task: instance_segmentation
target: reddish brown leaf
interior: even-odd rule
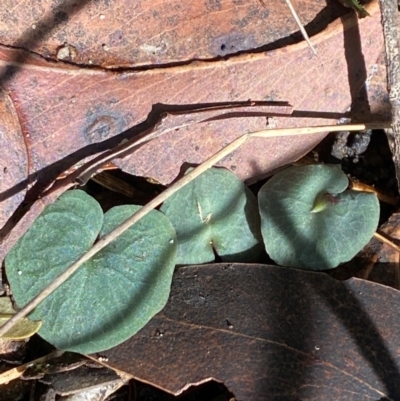
[[[294,118],[275,118],[277,127],[313,125],[331,123],[344,113],[355,98],[375,62],[382,44],[379,8],[376,0],[369,8],[372,17],[358,21],[353,12],[334,22],[323,32],[312,38],[319,53],[318,57],[313,57],[309,48],[303,43],[264,53],[236,55],[226,60],[198,62],[183,66],[163,67],[145,71],[128,71],[115,72],[78,67],[61,62],[53,63],[20,50],[0,48],[0,79],[14,102],[28,149],[29,175],[31,179],[38,173],[41,188],[71,165],[120,141],[116,135],[144,121],[154,104],[181,105],[244,100],[273,100],[288,101],[296,110]],[[151,177],[166,185],[175,178],[183,162],[199,163],[245,132],[265,129],[266,117],[240,118],[214,121],[194,126],[182,126],[143,146],[134,155],[115,162],[129,173]],[[220,164],[234,171],[242,179],[255,180],[266,175],[270,171],[299,158],[315,146],[324,135],[268,139],[254,138],[233,154],[225,158]],[[9,197],[21,190],[11,183],[7,190]],[[13,234],[15,239],[23,233],[23,229]],[[9,241],[2,249],[9,249],[13,242]],[[16,9],[25,13],[20,3]],[[113,143],[103,142],[115,137]],[[367,100],[363,91],[362,101]],[[42,12],[34,18],[42,18]],[[67,30],[69,22],[62,26]]]
[[[352,13],[343,19],[346,29],[344,34],[342,21],[335,21],[322,33],[313,38],[319,53],[319,57],[313,57],[304,43],[263,54],[241,55],[217,62],[206,62],[185,66],[151,70],[143,72],[117,73],[86,69],[80,69],[62,64],[47,64],[37,59],[8,72],[5,84],[17,106],[30,151],[31,172],[38,171],[87,146],[107,139],[144,120],[154,103],[185,104],[253,99],[270,99],[287,101],[300,111],[294,119],[276,119],[279,127],[332,122],[326,116],[336,117],[345,111],[365,81],[364,68],[368,71],[376,60],[382,41],[379,11],[376,3],[369,9],[373,17],[358,21]],[[171,132],[160,139],[142,147],[134,156],[125,160],[121,165],[130,173],[154,178],[168,184],[177,174],[183,162],[199,163],[223,146],[245,132],[265,128],[265,118],[242,118],[210,123],[207,127],[182,128],[179,132]],[[259,176],[272,169],[298,158],[315,145],[322,136],[310,136],[301,138],[264,140],[254,139],[222,163],[229,168],[235,165],[237,174],[244,179]],[[18,57],[11,50],[3,49],[0,56],[4,61]],[[358,23],[362,40],[363,57],[359,48]],[[299,117],[304,115],[321,117],[313,120]]]
[[[5,224],[15,210],[23,200],[27,183],[26,181],[28,173],[28,165],[26,148],[24,140],[17,115],[11,100],[4,90],[0,87],[0,147],[1,151],[0,168],[0,229]]]
[[[224,383],[239,401],[266,400],[351,400],[380,399],[397,400],[400,393],[399,355],[400,343],[400,326],[396,317],[400,302],[400,292],[378,284],[357,279],[339,282],[324,274],[264,265],[215,264],[181,268],[175,273],[169,302],[163,311],[151,320],[148,325],[128,341],[104,353],[109,365],[129,373],[140,380],[152,383],[177,395],[190,385],[213,379]]]
[[[68,1],[56,2],[49,0],[21,1],[17,3],[7,0],[0,11],[0,26],[6,27],[0,30],[0,43],[28,49],[48,58],[65,60],[84,65],[100,65],[106,67],[123,67],[143,65],[154,65],[223,56],[241,51],[251,50],[280,40],[287,44],[294,41],[290,37],[298,28],[284,1],[268,2],[268,8],[263,7],[258,0],[243,0],[223,1],[219,0],[175,1],[159,1],[143,0],[131,2],[115,1]],[[311,23],[309,27],[314,33],[343,12],[344,8],[335,2],[330,3],[328,8],[324,0],[296,0],[295,4],[304,25]]]

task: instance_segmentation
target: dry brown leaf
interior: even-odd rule
[[[329,25],[325,31],[312,38],[320,56],[314,58],[304,42],[271,52],[239,55],[226,60],[211,62],[199,62],[188,65],[142,71],[126,71],[114,72],[78,67],[62,63],[52,63],[19,50],[4,47],[0,49],[0,78],[14,103],[28,150],[30,181],[37,176],[43,187],[71,165],[94,153],[111,146],[111,142],[101,143],[112,138],[114,146],[120,139],[116,135],[144,121],[155,103],[182,105],[255,99],[288,101],[297,110],[292,118],[276,118],[274,122],[279,127],[328,124],[342,115],[355,98],[375,63],[382,43],[379,8],[375,0],[368,9],[373,17],[358,21],[353,12]],[[175,178],[183,162],[199,163],[242,134],[266,128],[266,117],[250,118],[242,117],[212,121],[192,127],[182,126],[143,146],[133,156],[115,162],[129,173],[150,177],[166,185]],[[225,158],[221,164],[234,171],[241,179],[256,180],[272,170],[299,158],[315,146],[324,135],[320,134],[296,138],[253,139],[233,154]],[[2,245],[2,257],[43,208],[39,204]],[[22,191],[18,185],[9,184],[2,195],[7,198]],[[68,22],[62,26],[67,30]]]
[[[149,382],[174,394],[179,394],[189,386],[213,379],[225,384],[239,401],[290,399],[335,401],[340,400],[397,400],[400,393],[400,363],[399,358],[400,340],[400,326],[397,322],[397,311],[400,304],[400,293],[388,287],[358,279],[351,279],[346,282],[337,281],[324,274],[266,265],[214,264],[179,268],[175,274],[170,299],[163,311],[157,315],[136,335],[124,343],[104,353],[110,366],[124,371],[145,382]]]
[[[28,158],[25,144],[19,121],[13,103],[7,93],[0,87],[0,147],[1,151],[0,164],[0,228],[3,226],[22,201],[25,195],[27,182],[26,181],[28,174]]]
[[[267,99],[289,101],[296,110],[305,111],[292,119],[277,119],[278,127],[328,123],[327,118],[307,119],[298,116],[337,116],[344,113],[363,84],[378,55],[382,40],[379,12],[376,1],[369,9],[373,17],[358,21],[352,13],[342,19],[347,29],[343,35],[343,22],[337,21],[312,39],[321,55],[313,58],[304,43],[263,54],[237,56],[225,61],[199,63],[186,66],[137,72],[114,73],[56,64],[47,64],[43,61],[30,59],[26,64],[16,66],[18,73],[8,72],[4,84],[15,101],[25,136],[29,135],[27,142],[31,164],[30,172],[38,171],[79,150],[87,146],[109,138],[144,120],[154,103],[185,104],[252,99]],[[165,135],[162,139],[143,147],[132,157],[125,160],[122,165],[129,172],[154,178],[168,184],[176,175],[183,161],[198,163],[225,144],[243,133],[264,128],[266,123],[265,118],[242,119],[216,123],[196,129],[185,129]],[[316,144],[320,138],[311,137],[290,141],[278,139],[254,141],[224,162],[227,167],[236,166],[236,173],[242,178],[253,177],[299,157]],[[11,50],[4,48],[0,56],[5,62],[18,56]],[[358,24],[362,41],[362,56],[359,47]]]
[[[142,0],[128,3],[121,1],[70,1],[56,2],[51,0],[21,1],[16,3],[11,0],[6,0],[0,12],[0,43],[30,50],[47,58],[65,60],[84,65],[99,65],[105,67],[122,67],[146,65],[157,65],[178,62],[185,62],[192,59],[208,59],[238,52],[250,50],[279,41],[281,46],[293,42],[291,35],[299,30],[284,1],[269,2],[267,10],[261,6],[259,0],[240,0],[226,1],[216,0],[194,1],[160,1]],[[296,0],[295,5],[304,25],[310,24],[311,33],[322,30],[326,24],[347,11],[336,2],[330,2],[328,8],[325,0]]]

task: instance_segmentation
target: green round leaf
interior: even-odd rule
[[[99,352],[117,345],[136,333],[157,313],[163,308],[168,299],[175,262],[176,246],[175,232],[171,224],[163,214],[157,211],[152,211],[87,262],[65,283],[37,307],[31,318],[43,320],[43,324],[39,332],[42,337],[60,349],[83,353]],[[36,232],[35,224],[30,230],[32,237],[38,237],[34,246],[24,237],[11,252],[6,261],[7,274],[16,300],[19,305],[25,304],[51,281],[49,277],[54,278],[77,258],[68,257],[68,252],[59,252],[58,257],[47,258],[52,244],[41,245],[40,236],[43,230]],[[104,215],[104,223],[100,236],[107,234],[138,210],[139,206],[128,205],[113,208]],[[76,237],[75,242],[86,242],[87,229],[77,229],[65,222],[64,215],[60,215],[57,226],[46,230],[54,236],[53,246],[58,247],[59,237],[57,233],[59,227],[63,227],[71,239]],[[82,214],[77,204],[75,209],[71,208],[69,212]],[[36,251],[37,246],[42,246],[39,256]],[[41,261],[32,263],[32,256]],[[102,222],[102,214],[96,218]],[[101,230],[98,224],[96,234]],[[91,243],[96,238],[91,235]],[[22,274],[18,274],[18,270],[22,270]]]
[[[22,307],[40,292],[43,288],[49,284],[70,264],[86,252],[92,245],[98,235],[103,223],[103,212],[98,202],[81,190],[66,191],[52,204],[46,207],[42,213],[34,222],[30,228],[11,250],[5,259],[7,276],[12,288],[14,298],[18,306]]]
[[[267,252],[279,265],[316,270],[330,269],[353,258],[370,240],[377,228],[379,217],[379,203],[375,194],[346,190],[348,183],[347,177],[338,166],[316,165],[318,166],[291,167],[277,174],[268,181],[261,189],[258,196],[261,219],[261,229]]]
[[[160,210],[170,219],[177,232],[178,245],[177,264],[193,264],[209,262],[215,259],[213,248],[224,261],[251,261],[258,257],[261,249],[259,243],[261,242],[260,225],[256,198],[233,173],[221,168],[211,168],[192,181],[164,202]]]

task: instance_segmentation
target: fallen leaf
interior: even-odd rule
[[[27,1],[22,1],[17,4],[7,1],[0,13],[0,26],[7,27],[0,32],[0,43],[23,48],[47,58],[66,61],[84,65],[98,65],[110,68],[146,65],[157,65],[198,59],[215,58],[242,51],[252,50],[279,41],[282,45],[294,42],[291,35],[299,30],[284,1],[272,2],[266,10],[258,0],[237,0],[229,2],[211,0],[191,2],[177,1],[160,1],[156,2],[143,0],[127,5],[122,2],[96,1],[66,1],[59,3],[49,0],[40,0],[33,4]],[[297,0],[296,7],[303,24],[308,26],[312,34],[322,29],[333,19],[347,11],[334,2],[327,7],[325,0]]]
[[[51,386],[54,390],[56,394],[63,396],[74,394],[79,394],[81,399],[85,399],[81,393],[96,389],[95,393],[108,392],[111,390],[115,391],[127,381],[123,379],[114,371],[100,366],[93,367],[85,366],[81,366],[75,369],[63,372],[52,374],[46,374],[40,381]],[[109,390],[108,387],[112,387]]]
[[[58,355],[60,351],[55,351],[47,355],[36,359],[14,368],[5,371],[0,373],[0,385],[6,384],[13,380],[17,379],[23,375],[25,371],[35,365],[40,365],[44,364],[48,361],[54,357],[54,355]]]
[[[360,73],[360,69],[368,71],[376,60],[382,40],[379,10],[376,2],[369,8],[373,17],[360,21],[352,14],[332,23],[327,29],[313,38],[320,55],[312,58],[306,45],[302,43],[266,53],[241,55],[215,62],[199,62],[190,65],[144,71],[115,73],[71,66],[60,63],[52,64],[33,58],[2,73],[4,84],[17,104],[18,113],[24,117],[21,122],[29,150],[31,163],[30,172],[38,171],[88,146],[105,140],[143,121],[154,103],[189,104],[250,99],[284,100],[291,103],[299,113],[295,118],[277,119],[278,126],[297,126],[309,123],[320,124],[333,121],[322,117],[336,117],[345,111],[364,82],[367,73]],[[131,157],[119,164],[131,174],[152,177],[163,183],[169,183],[177,174],[183,161],[196,163],[201,162],[212,153],[245,132],[265,128],[265,118],[259,117],[254,119],[242,118],[210,123],[208,127],[195,128],[185,127],[176,132],[171,132],[143,147]],[[255,139],[223,162],[230,169],[235,166],[235,173],[244,179],[256,176],[301,156],[321,139],[322,135],[300,139]],[[20,54],[4,47],[0,55],[4,64],[15,59]],[[314,120],[298,117],[313,116],[321,117]],[[360,34],[363,44],[358,43]]]
[[[38,331],[42,325],[42,321],[33,321],[27,318],[23,318],[12,328],[4,335],[0,337],[0,342],[2,339],[11,340],[22,340],[30,337]],[[13,309],[11,299],[7,297],[0,297],[0,327],[6,323],[15,313],[15,310]]]
[[[320,54],[313,58],[307,45],[302,43],[263,53],[235,55],[226,60],[206,61],[171,67],[162,66],[144,71],[125,70],[117,72],[98,69],[82,68],[62,62],[54,63],[21,50],[4,47],[0,49],[0,79],[15,105],[28,151],[30,181],[38,180],[41,191],[59,174],[74,164],[121,141],[124,136],[116,136],[131,127],[130,136],[141,129],[153,105],[162,104],[180,108],[184,105],[254,99],[280,100],[289,102],[296,109],[292,118],[279,117],[273,122],[279,127],[328,124],[343,116],[363,85],[379,53],[383,42],[378,2],[374,1],[367,7],[372,17],[358,21],[353,12],[332,23],[322,32],[313,37],[313,42]],[[183,162],[199,163],[242,134],[266,128],[266,116],[241,117],[210,121],[194,126],[184,124],[141,147],[131,156],[114,162],[129,173],[152,178],[167,185],[177,176]],[[314,147],[325,135],[321,134],[292,138],[253,139],[220,163],[234,172],[240,179],[255,181],[274,169],[298,159]],[[2,257],[29,226],[43,206],[35,208],[1,246]],[[18,194],[22,189],[17,185],[10,184],[2,195],[8,197]],[[45,12],[44,8],[35,18],[37,24]],[[54,19],[52,13],[47,27],[51,30]],[[22,13],[22,3],[16,8]],[[1,237],[9,234],[7,230]]]
[[[358,279],[351,279],[345,282],[336,281],[325,274],[267,265],[215,264],[179,268],[175,274],[170,299],[164,310],[153,318],[138,334],[122,344],[104,353],[109,365],[174,394],[178,394],[189,387],[212,379],[225,384],[238,400],[292,399],[311,400],[375,400],[380,399],[397,400],[400,393],[400,326],[396,317],[400,302],[400,293],[388,287]]]
[[[16,111],[12,101],[7,93],[0,86],[0,145],[2,156],[0,163],[0,229],[1,229],[24,198],[26,190],[28,171],[27,151]]]

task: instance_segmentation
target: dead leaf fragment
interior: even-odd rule
[[[27,318],[23,318],[12,328],[4,335],[0,337],[0,339],[11,340],[22,340],[30,337],[38,331],[42,325],[42,321],[32,321]],[[0,297],[0,327],[8,321],[15,313],[10,298],[6,297]]]
[[[104,352],[110,366],[124,371],[145,382],[149,382],[174,394],[179,394],[189,386],[213,379],[225,384],[238,400],[293,399],[334,401],[338,400],[397,399],[400,392],[400,328],[396,314],[400,304],[400,293],[388,287],[357,279],[339,282],[324,274],[266,265],[215,264],[180,268],[175,274],[170,299],[164,310],[156,316],[135,336],[119,346]]]
[[[52,387],[58,395],[65,396],[80,393],[86,391],[95,389],[99,392],[103,391],[104,393],[109,385],[113,388],[117,387],[116,390],[126,382],[118,376],[117,373],[110,369],[102,367],[95,367],[82,366],[72,370],[50,375],[45,375],[40,381],[52,386]]]

